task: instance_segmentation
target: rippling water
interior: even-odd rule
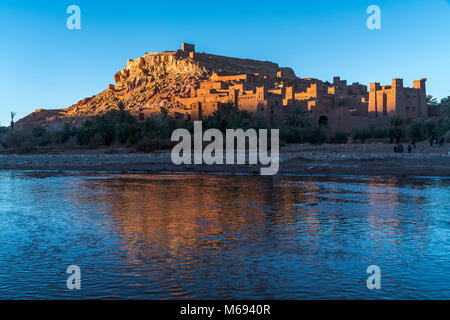
[[[450,180],[427,178],[313,177],[280,176],[276,177],[211,175],[122,175],[36,173],[28,172],[0,172],[0,299],[87,298],[194,299],[303,299],[450,298]],[[82,290],[70,292],[66,287],[66,267],[73,264],[80,266],[82,274]],[[367,290],[367,266],[377,264],[382,272],[382,290]]]

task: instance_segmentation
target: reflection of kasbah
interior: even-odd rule
[[[413,88],[404,88],[402,79],[394,79],[391,85],[382,86],[378,83],[371,83],[369,93],[366,86],[356,83],[349,85],[338,77],[334,77],[333,84],[310,78],[298,78],[291,68],[283,68],[272,62],[233,58],[196,52],[194,45],[183,43],[181,50],[149,53],[135,60],[129,60],[126,67],[115,75],[116,84],[96,96],[82,100],[73,106],[66,109],[54,110],[38,110],[19,122],[18,126],[27,127],[67,122],[80,125],[83,120],[89,117],[107,112],[120,100],[125,101],[126,108],[141,121],[163,111],[174,117],[192,120],[202,119],[214,112],[222,104],[233,102],[240,108],[262,116],[271,127],[277,127],[284,113],[295,108],[309,111],[313,122],[328,125],[331,132],[338,130],[350,131],[374,125],[384,125],[392,115],[396,115],[408,122],[413,119],[428,117],[426,98],[425,78],[414,82]]]
[[[272,180],[259,180],[254,177],[236,177],[236,184],[228,186],[223,182],[227,181],[221,177],[208,176],[178,176],[172,184],[163,176],[142,177],[136,181],[126,179],[117,184],[110,185],[107,180],[98,180],[94,186],[88,182],[82,186],[90,189],[105,190],[97,199],[100,206],[104,205],[112,215],[113,227],[128,241],[123,241],[127,247],[129,259],[141,259],[148,256],[139,251],[153,247],[141,246],[145,241],[157,247],[163,246],[170,255],[185,250],[205,246],[204,238],[209,238],[208,243],[216,243],[220,246],[224,239],[217,235],[228,234],[250,223],[269,226],[294,224],[297,211],[291,204],[296,201],[312,203],[319,201],[317,184],[311,181],[304,181],[301,188],[308,196],[296,192],[288,181],[280,180],[285,188],[284,192],[275,192]],[[302,211],[307,222],[303,229],[312,237],[319,236],[320,223],[317,219],[317,211],[307,205]],[[247,192],[255,188],[255,184],[262,188],[263,192]],[[147,199],[145,209],[140,202],[143,198]],[[76,194],[72,201],[81,201],[85,199],[78,199]],[[202,223],[207,219],[207,227]],[[272,209],[267,212],[267,205]],[[238,212],[247,214],[234,214]]]

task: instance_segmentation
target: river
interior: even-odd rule
[[[450,179],[418,177],[403,178],[352,176],[281,176],[269,177],[238,175],[125,175],[115,174],[0,171],[0,299],[321,299],[450,299]],[[71,265],[79,266],[81,271],[81,290],[68,290],[66,268]],[[366,283],[369,265],[378,265],[381,271],[381,290],[368,290]]]

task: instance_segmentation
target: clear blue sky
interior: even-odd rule
[[[75,1],[1,0],[0,5],[0,125],[9,124],[9,111],[16,111],[18,119],[38,108],[60,108],[67,107],[86,97],[99,93],[112,83],[114,74],[126,65],[127,59],[141,56],[146,52],[178,49],[183,41],[195,43],[198,51],[237,57],[270,60],[282,66],[291,66],[298,76],[331,80],[335,74],[351,82],[357,81],[367,85],[371,82],[391,83],[393,77],[402,77],[406,86],[412,86],[412,80],[428,77],[427,87],[428,93],[440,98],[450,95],[450,0],[366,1],[362,0],[322,1],[234,1],[99,1],[87,0]],[[66,28],[67,6],[77,4],[81,8],[82,30],[70,30]],[[374,4],[381,8],[381,30],[367,30],[367,7]]]

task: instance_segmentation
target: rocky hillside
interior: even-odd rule
[[[129,60],[125,68],[119,71],[114,77],[115,83],[110,85],[106,90],[92,97],[83,99],[74,105],[65,109],[51,110],[39,109],[16,123],[18,128],[29,128],[39,125],[54,128],[59,128],[65,123],[80,124],[86,119],[93,116],[100,115],[114,108],[119,100],[124,101],[127,110],[136,115],[141,111],[160,113],[161,107],[182,107],[173,97],[191,97],[195,95],[195,90],[198,86],[200,81],[208,79],[214,72],[259,74],[273,76],[281,70],[290,77],[295,77],[294,72],[288,68],[280,68],[276,63],[244,59],[231,58],[220,56],[179,50],[170,52],[148,53],[135,60]]]

